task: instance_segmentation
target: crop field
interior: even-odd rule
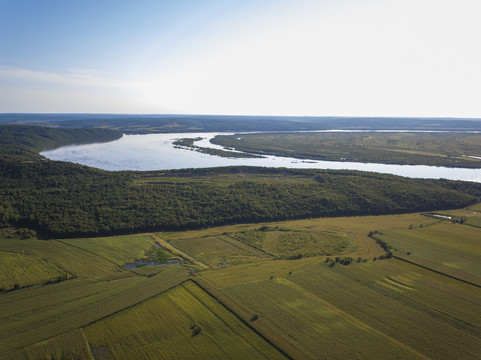
[[[467,224],[479,227],[481,227],[481,205],[471,206],[470,209],[469,214],[467,214],[466,221]]]
[[[0,268],[0,289],[5,290],[12,289],[15,287],[23,287],[47,282],[65,278],[69,276],[69,273],[59,268],[59,267],[44,260],[36,257],[19,253],[14,253],[0,252],[0,264],[2,264]]]
[[[308,219],[279,222],[233,225],[190,231],[152,233],[96,238],[49,240],[6,238],[0,240],[0,272],[7,291],[0,293],[0,359],[25,359],[68,358],[74,359],[227,358],[265,358],[458,359],[477,359],[481,334],[481,229],[472,225],[416,214]],[[163,255],[184,259],[181,264],[126,269],[123,265],[147,257],[156,257],[159,250]],[[475,217],[481,210],[479,204],[465,209],[446,210],[440,213],[457,219]],[[390,247],[392,258],[386,258],[386,251],[376,242],[376,238]]]
[[[303,351],[305,357],[314,359],[320,356],[324,358],[382,358],[413,357],[409,350],[402,347],[395,346],[392,342],[376,333],[376,329],[370,327],[349,314],[342,311],[333,304],[327,302],[292,283],[287,278],[276,278],[276,279],[240,285],[225,289],[228,294],[239,301],[251,311],[259,316],[257,321],[266,323],[271,330],[281,334],[284,341]]]
[[[416,262],[422,261],[422,264],[429,264],[437,270],[445,272],[451,275],[473,281],[481,286],[481,228],[453,223],[446,221],[438,221],[440,222],[427,227],[408,229],[389,229],[382,232],[379,237],[390,245],[394,249],[393,253],[398,256],[408,260],[416,257]]]
[[[42,259],[69,273],[73,276],[82,276],[99,278],[117,276],[123,276],[124,273],[120,267],[104,258],[95,254],[67,245],[59,241],[46,241],[31,239],[27,241],[23,240],[9,239],[3,239],[0,244],[1,251],[27,255],[38,259]],[[31,282],[27,277],[24,281]]]
[[[76,279],[50,285],[23,289],[7,293],[2,295],[0,321],[2,325],[0,333],[0,348],[7,352],[21,349],[26,346],[71,331],[130,306],[163,292],[188,278],[187,270],[179,266],[166,267],[164,271],[152,277],[133,276],[115,280],[101,281],[90,279]]]
[[[406,264],[400,261],[392,259],[372,263],[326,268],[319,265],[313,266],[302,273],[293,274],[291,281],[302,288],[348,314],[361,323],[369,327],[376,342],[386,338],[392,343],[392,347],[407,349],[412,352],[412,357],[417,358],[419,353],[428,358],[476,358],[479,341],[481,318],[478,310],[481,299],[481,293],[478,288],[471,286],[460,286],[459,282]],[[377,358],[392,358],[379,351]]]
[[[89,360],[94,359],[82,330],[79,329],[63,334],[51,339],[26,347],[26,352],[28,359],[62,359]]]
[[[88,326],[84,331],[93,353],[101,353],[103,359],[140,359],[165,358],[204,359],[208,358],[229,359],[283,359],[283,355],[192,282],[187,282],[172,290],[134,308]]]
[[[411,358],[476,359],[478,346],[481,336],[481,317],[479,310],[481,303],[481,289],[477,287],[430,270],[420,257],[422,267],[396,259],[352,263],[348,266],[336,264],[331,266],[314,258],[304,258],[296,261],[269,261],[238,266],[200,274],[205,279],[226,293],[245,313],[258,315],[257,323],[264,328],[267,335],[302,352],[298,357],[314,358]],[[430,243],[426,240],[419,245],[427,253],[436,252],[443,253],[448,243],[455,250],[464,249],[465,258],[472,260],[464,265],[466,272],[456,274],[461,280],[472,281],[479,261],[475,255],[481,251],[480,236],[476,229],[469,226],[428,218],[402,216],[389,224],[388,217],[378,217],[377,228],[378,233],[411,234],[418,231],[425,234],[425,238],[440,240]],[[367,221],[373,231],[375,223],[365,217],[354,223],[358,226]],[[441,266],[441,257],[437,256],[428,264]],[[388,237],[383,235],[383,239],[395,249],[400,245],[390,243]],[[341,222],[341,219],[329,219],[331,224]],[[311,222],[318,225],[324,221],[320,219]],[[393,250],[395,255],[402,250]],[[417,260],[411,254],[411,261]],[[398,242],[404,238],[400,234]],[[469,212],[472,208],[461,211]]]
[[[254,248],[248,246],[225,235],[221,234],[217,235],[194,238],[173,239],[169,241],[172,245],[206,264],[212,268],[218,268],[224,266],[233,265],[248,262],[257,261],[264,258],[269,258],[269,256]]]
[[[108,260],[113,262],[118,265],[123,265],[134,260],[143,258],[146,252],[150,250],[154,246],[155,242],[154,238],[148,234],[139,234],[137,235],[130,235],[99,238],[94,238],[74,239],[62,240],[63,243],[89,251],[103,257]]]
[[[54,240],[46,241],[33,239],[23,240],[12,238],[0,239],[0,269],[5,290],[14,289],[0,294],[0,358],[20,359],[26,357],[25,347],[41,341],[70,332],[101,318],[163,292],[188,278],[188,270],[180,265],[166,266],[159,266],[144,276],[137,269],[130,271],[119,265],[136,259],[154,246],[153,236],[141,235],[104,238],[69,240]],[[73,245],[77,241],[82,242],[83,249]],[[11,282],[19,286],[14,287]]]
[[[285,357],[277,350],[196,285],[192,282],[187,282],[161,295],[81,329],[76,330],[27,347],[28,359],[43,359],[46,355],[79,359],[129,359],[180,358],[198,359],[213,358],[236,359],[281,359]],[[230,340],[236,338],[235,343]]]
[[[330,267],[323,263],[317,262],[291,273],[268,279],[246,282],[224,286],[223,290],[239,303],[246,311],[259,316],[257,320],[295,347],[302,350],[308,358],[367,358],[371,359],[402,358],[422,358],[476,359],[481,331],[481,316],[479,312],[481,301],[480,289],[397,260],[387,260]]]
[[[218,238],[236,240],[236,245],[249,244],[251,249],[263,250],[265,255],[275,258],[278,254],[279,244],[284,236],[290,236],[299,240],[306,248],[315,247],[317,255],[332,255],[341,253],[369,258],[381,255],[383,251],[368,236],[369,232],[376,229],[404,227],[406,228],[410,225],[419,226],[437,222],[437,220],[417,214],[353,217],[325,218],[254,224],[248,224],[218,227],[204,230],[177,232],[164,232],[156,234],[161,238],[186,249],[187,253],[194,250],[187,247],[190,240]],[[299,254],[298,248],[293,245],[294,250],[290,253]],[[206,240],[205,251],[210,245]],[[308,251],[300,250],[308,255]]]
[[[290,231],[276,231],[268,232],[264,244],[264,249],[275,254],[280,257],[286,258],[300,256],[306,256],[329,255],[338,254],[344,251],[348,245],[353,243],[349,237],[341,233],[322,231]]]

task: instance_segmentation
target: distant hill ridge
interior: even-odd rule
[[[298,116],[248,116],[214,115],[150,114],[63,114],[5,113],[0,115],[0,124],[15,124],[53,126],[82,128],[105,127],[120,130],[127,133],[177,132],[240,131],[301,131],[339,129],[390,130],[422,130],[455,131],[481,131],[481,119],[471,118],[429,118],[419,117],[415,118],[391,117],[340,117],[330,116],[320,117]]]

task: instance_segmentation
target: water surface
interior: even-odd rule
[[[227,133],[172,133],[170,134],[157,134],[125,135],[120,139],[111,142],[90,144],[65,146],[57,149],[42,152],[41,155],[53,160],[67,161],[111,171],[128,170],[161,170],[191,168],[201,168],[239,165],[273,167],[324,169],[339,169],[371,171],[381,173],[385,173],[415,178],[440,178],[481,182],[481,169],[452,168],[417,165],[400,165],[369,163],[325,161],[293,158],[277,156],[267,156],[263,158],[227,158],[205,154],[190,150],[176,148],[171,144],[175,139],[200,137],[204,139],[194,144],[200,146],[222,149],[222,146],[214,145],[209,142],[214,136]]]

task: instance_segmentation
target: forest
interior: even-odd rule
[[[66,129],[53,127],[20,125],[5,125],[0,127],[0,148],[1,160],[11,158],[15,161],[22,159],[27,160],[44,158],[38,154],[41,150],[46,150],[70,144],[80,144],[96,142],[103,142],[115,140],[122,137],[122,133],[117,130],[99,128],[81,129]]]
[[[84,130],[37,128],[21,126],[0,127],[4,147],[15,144],[15,150],[3,152],[0,161],[0,218],[2,223],[35,230],[42,237],[70,237],[121,234],[144,231],[194,229],[226,224],[296,219],[331,216],[348,216],[403,213],[463,207],[479,201],[481,194],[481,184],[455,181],[410,179],[396,176],[354,171],[275,169],[248,167],[236,167],[144,172],[123,171],[110,172],[64,162],[56,162],[43,159],[34,152],[46,147],[57,146],[62,142],[114,138],[119,135],[116,131],[98,129]]]

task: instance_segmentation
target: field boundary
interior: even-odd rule
[[[193,264],[198,266],[202,268],[204,270],[210,269],[210,267],[209,266],[194,258],[188,254],[175,247],[165,240],[153,233],[149,233],[152,237],[157,243],[160,246],[165,248],[174,254],[182,257]]]
[[[428,267],[414,262],[397,256],[393,255],[393,258],[397,259],[410,264],[413,265],[417,266],[424,269],[435,273],[444,276],[476,287],[481,288],[481,285],[463,279],[434,269]]]
[[[274,343],[240,316],[235,312],[228,307],[224,302],[217,297],[208,290],[195,279],[190,279],[185,281],[191,281],[194,283],[202,290],[212,298],[220,305],[236,317],[240,321],[259,336],[269,344],[272,346],[288,359],[295,360],[283,350],[279,346]]]
[[[190,280],[191,279],[186,279],[181,282],[174,285],[158,293],[140,301],[130,305],[126,307],[99,318],[88,323],[78,328],[82,329],[86,327],[108,318],[129,309],[141,304],[154,298],[164,294],[169,291],[172,290],[177,287],[182,285]]]
[[[237,237],[230,233],[227,233],[226,236],[236,241],[238,241],[246,245],[247,246],[254,248],[254,249],[272,257],[275,259],[279,259],[279,257],[261,248],[247,242]]]
[[[62,241],[65,239],[58,239],[56,240],[50,240],[52,241],[56,241],[60,243],[66,245],[64,246],[69,246],[79,250],[82,251],[86,252],[95,256],[97,256],[110,263],[116,266],[116,267],[123,268],[123,266],[118,264],[102,255],[99,254],[92,251],[78,246],[73,244]]]

